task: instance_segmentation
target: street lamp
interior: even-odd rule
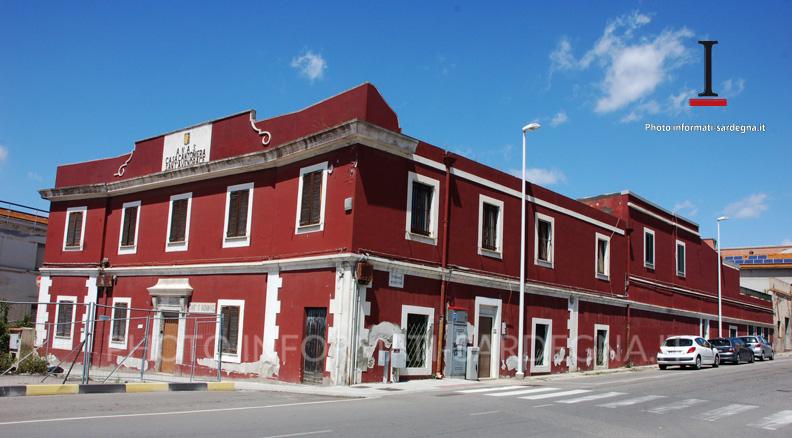
[[[524,302],[525,286],[525,242],[526,238],[525,227],[525,219],[526,213],[525,209],[526,171],[526,133],[529,131],[536,131],[542,126],[535,122],[527,125],[522,128],[522,171],[521,186],[522,190],[521,205],[521,235],[520,258],[520,274],[519,297],[519,314],[518,355],[518,360],[516,378],[524,378],[524,362],[523,358],[524,352],[524,316],[525,306]]]
[[[717,254],[718,260],[717,264],[718,278],[718,337],[722,337],[722,285],[721,274],[722,269],[721,248],[720,227],[720,223],[729,219],[727,216],[721,216],[717,218]]]

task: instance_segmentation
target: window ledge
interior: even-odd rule
[[[644,267],[649,270],[653,271],[655,270],[655,266],[654,264],[650,264],[644,263]]]
[[[250,243],[249,236],[241,236],[237,237],[225,237],[223,243],[223,248],[242,247],[249,246]]]
[[[136,245],[131,245],[133,246],[123,246],[119,247],[118,252],[119,255],[134,254],[136,253]]]
[[[416,241],[422,243],[433,245],[437,245],[437,237],[428,236],[416,233],[411,232],[407,232],[405,236],[406,239]]]
[[[65,247],[64,246],[63,251],[68,252],[75,252],[82,251],[82,247]]]
[[[683,272],[684,273],[677,272],[677,276],[680,278],[686,278],[686,274]]]
[[[302,226],[298,226],[298,227],[295,232],[295,234],[306,234],[310,233],[323,231],[323,223],[319,222],[321,223],[315,224]]]
[[[181,242],[170,242],[166,243],[166,246],[165,251],[167,252],[171,252],[184,251],[188,250],[188,244],[185,240]]]
[[[496,250],[492,250],[483,248],[479,248],[478,250],[478,254],[484,256],[497,259],[502,260],[502,252]]]
[[[607,281],[609,281],[609,275],[601,274],[597,273],[599,274],[596,274],[596,278],[600,280]]]
[[[536,259],[535,260],[534,264],[537,266],[543,267],[551,269],[554,269],[554,264],[552,263],[554,262]]]
[[[127,343],[125,342],[111,342],[110,344],[110,348],[113,349],[119,349],[123,350],[127,349]]]

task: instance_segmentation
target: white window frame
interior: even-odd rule
[[[131,202],[127,202],[122,205],[121,214],[121,219],[119,227],[118,252],[119,255],[130,254],[135,254],[137,249],[139,230],[139,222],[141,214],[141,201],[133,201]],[[133,207],[137,207],[136,211],[134,241],[133,245],[129,246],[122,246],[123,234],[123,230],[127,209]]]
[[[190,192],[170,196],[168,219],[165,241],[165,252],[171,252],[184,251],[188,250],[189,244],[190,225],[191,219],[192,192]],[[177,242],[171,243],[169,239],[171,232],[173,208],[174,201],[187,199],[187,207],[184,242]]]
[[[117,298],[113,298],[112,303],[110,324],[109,337],[109,347],[112,349],[126,349],[128,345],[129,333],[129,326],[131,314],[131,297],[119,297]],[[127,318],[125,322],[124,342],[117,342],[113,340],[113,334],[115,312],[115,308],[119,303],[123,303],[127,304]]]
[[[531,339],[530,372],[533,373],[547,373],[551,372],[552,353],[553,349],[552,320],[544,318],[532,318],[531,321],[532,324]],[[535,365],[535,354],[536,345],[535,341],[536,331],[536,327],[541,324],[542,325],[547,325],[548,327],[545,339],[545,345],[543,365],[539,366]]]
[[[295,234],[301,234],[322,231],[324,226],[326,196],[328,173],[328,162],[321,163],[306,167],[300,169],[298,184],[297,203],[295,219]],[[322,181],[319,223],[305,226],[300,226],[300,218],[303,190],[303,175],[322,170]]]
[[[437,244],[438,233],[440,184],[439,180],[410,171],[408,174],[407,191],[407,201],[406,222],[405,239],[412,240],[433,245]],[[432,202],[430,210],[430,236],[425,236],[411,232],[412,204],[412,191],[414,182],[425,184],[433,187],[433,193]]]
[[[710,339],[710,320],[708,319],[701,318],[700,321],[700,337],[704,338],[706,340]]]
[[[554,268],[554,243],[555,228],[554,217],[537,212],[535,215],[534,251],[534,264],[540,266],[550,268]],[[549,257],[549,261],[540,260],[538,257],[538,247],[539,243],[538,226],[540,220],[550,223],[550,235],[548,255]]]
[[[72,305],[72,317],[69,334],[69,338],[59,337],[56,336],[57,330],[57,325],[52,326],[52,348],[58,349],[69,350],[73,349],[74,331],[76,316],[78,311],[77,304],[77,296],[68,296],[62,295],[57,297],[56,302],[56,307],[54,323],[57,324],[60,311],[60,302],[70,302]]]
[[[594,326],[593,349],[592,347],[593,355],[593,369],[597,370],[602,369],[609,369],[610,351],[610,330],[609,325],[603,324],[595,324]],[[606,351],[603,352],[604,361],[604,365],[597,365],[597,332],[600,330],[606,330],[605,344],[604,346]]]
[[[503,228],[504,206],[504,202],[497,199],[481,194],[479,196],[479,211],[478,234],[478,254],[490,257],[501,259],[503,252]],[[498,215],[496,227],[496,250],[492,250],[483,248],[484,205],[486,203],[498,208]]]
[[[222,234],[223,241],[221,246],[224,248],[245,247],[250,245],[254,188],[254,183],[250,182],[227,187],[223,229]],[[230,194],[235,191],[240,191],[243,190],[249,190],[247,215],[246,226],[246,233],[244,237],[227,237],[230,202]]]
[[[408,314],[412,314],[423,315],[427,316],[427,347],[425,353],[424,367],[413,367],[401,369],[400,374],[409,376],[422,375],[431,375],[433,354],[434,324],[434,308],[408,305],[402,305],[401,322],[401,327],[406,335],[407,329]]]
[[[610,256],[611,252],[610,237],[607,236],[600,233],[595,233],[595,268],[594,272],[597,279],[609,281],[610,275]],[[607,248],[604,262],[605,273],[599,273],[597,265],[598,259],[598,252],[599,244],[598,246],[600,240],[603,240],[607,242]]]
[[[656,248],[657,244],[655,231],[651,229],[644,227],[643,231],[643,263],[644,267],[654,270],[656,263]],[[647,263],[647,256],[646,239],[647,235],[651,235],[653,244],[652,247],[652,263]]]
[[[239,307],[239,324],[238,329],[236,354],[224,353],[222,355],[222,362],[241,363],[243,338],[244,336],[244,312],[245,300],[231,299],[219,299],[217,302],[217,313],[218,321],[223,307]],[[215,340],[216,340],[214,347],[215,351],[215,360],[217,360],[219,356],[219,351],[217,351],[217,341],[221,337],[220,326],[219,322],[216,326]]]
[[[735,337],[738,337],[739,335],[738,325],[729,325],[729,337],[731,337],[731,330],[734,329],[735,335]]]
[[[675,271],[677,276],[681,278],[685,278],[686,274],[687,254],[685,242],[680,240],[676,240],[675,245]],[[681,246],[683,249],[684,258],[683,263],[683,269],[681,272],[679,269],[679,255],[678,248]]]
[[[87,206],[81,206],[79,207],[75,207],[67,208],[66,213],[66,219],[64,228],[63,243],[62,251],[82,251],[84,244],[84,237],[87,219]],[[82,224],[80,234],[80,242],[79,247],[70,247],[72,248],[66,246],[68,234],[69,220],[70,215],[75,212],[82,212],[83,216]]]

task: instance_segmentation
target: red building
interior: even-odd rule
[[[189,372],[199,330],[191,315],[222,314],[222,328],[214,323],[211,335],[223,337],[222,372],[295,381],[326,381],[339,384],[382,380],[377,351],[392,342],[394,333],[406,333],[406,366],[401,375],[422,376],[442,373],[454,350],[442,355],[447,321],[467,314],[468,342],[481,347],[480,376],[514,375],[517,363],[520,179],[403,134],[396,114],[372,85],[365,84],[299,111],[258,122],[251,110],[138,142],[130,155],[58,167],[55,188],[40,191],[52,204],[39,301],[60,304],[39,307],[38,324],[62,323],[38,332],[39,343],[48,342],[52,353],[60,357],[80,344],[84,313],[95,311],[88,319],[114,321],[94,330],[92,364],[115,366],[147,328],[134,317],[154,314],[145,360],[147,368],[176,374]],[[698,226],[628,192],[577,201],[536,185],[527,186],[526,375],[652,363],[663,336],[675,334],[714,334],[717,323],[717,256],[699,237]],[[773,326],[772,308],[760,300],[740,294],[738,270],[723,264],[724,284],[723,319],[740,328]],[[210,373],[216,359],[212,341],[201,346],[196,372]],[[140,360],[129,359],[123,366],[141,367]],[[317,361],[307,352],[326,351]]]

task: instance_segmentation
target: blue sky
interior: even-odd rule
[[[714,218],[725,213],[735,218],[722,226],[724,246],[792,243],[792,184],[790,180],[790,94],[792,5],[788,2],[708,2],[645,1],[641,2],[506,2],[496,8],[464,2],[358,2],[332,5],[321,2],[235,2],[231,5],[167,2],[7,2],[0,17],[0,199],[47,209],[35,190],[53,185],[56,165],[128,153],[134,141],[249,108],[257,109],[259,118],[290,112],[366,81],[373,82],[398,113],[405,133],[507,171],[519,170],[521,126],[528,121],[541,121],[543,128],[529,136],[528,172],[537,182],[574,198],[629,189],[699,223],[705,236],[714,235]],[[689,108],[685,100],[703,89],[703,52],[698,39],[719,39],[714,49],[714,89],[729,100],[728,108]],[[765,133],[647,133],[645,124],[766,123]]]

